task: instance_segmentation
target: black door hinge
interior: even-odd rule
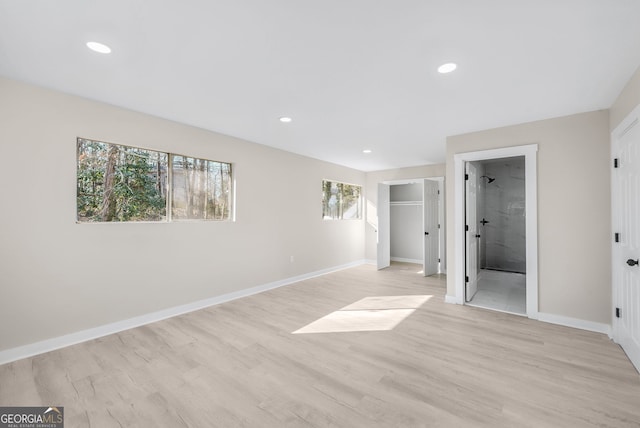
[[[438,225],[438,229],[442,228],[441,227],[439,223]]]
[[[469,277],[467,276],[465,276],[465,282],[469,282]]]
[[[465,180],[469,180],[469,175],[467,174],[465,174]]]
[[[614,160],[614,168],[619,168],[619,160],[620,159],[616,158]]]
[[[438,258],[438,262],[441,262],[441,260],[442,259]]]
[[[439,189],[437,192],[438,196],[440,193]]]
[[[621,309],[617,307],[615,313],[616,314],[616,318],[621,318]]]
[[[614,239],[616,243],[619,243],[620,241],[620,235],[619,233],[615,233],[614,235]]]
[[[469,231],[469,225],[465,225],[465,231]]]

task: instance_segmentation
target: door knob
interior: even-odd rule
[[[639,264],[639,260],[638,259],[634,260],[633,259],[629,259],[625,262],[630,266],[635,266]]]
[[[429,235],[429,232],[425,232],[425,235]]]

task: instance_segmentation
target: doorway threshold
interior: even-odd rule
[[[527,317],[526,313],[515,312],[496,308],[491,307],[479,304],[475,304],[471,302],[466,302],[465,305],[468,306],[481,309],[504,313],[523,317]]]
[[[478,273],[477,291],[469,303],[465,303],[474,306],[509,313],[526,316],[526,274],[483,269]]]

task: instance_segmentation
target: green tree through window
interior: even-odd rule
[[[78,221],[85,222],[157,221],[166,220],[167,176],[167,154],[159,152],[84,139],[78,139],[77,148],[77,209]]]
[[[172,220],[229,220],[231,216],[231,199],[232,191],[231,164],[84,139],[79,138],[77,144],[77,218],[79,222],[163,221]],[[172,201],[170,213],[167,208],[169,196]]]

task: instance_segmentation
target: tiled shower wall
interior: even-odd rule
[[[489,184],[487,178],[480,178],[480,192],[482,202],[478,202],[478,222],[485,218],[489,223],[479,225],[481,238],[480,253],[480,267],[522,273],[526,273],[526,262],[525,195],[525,164],[524,157],[515,157],[481,162],[484,169],[481,175],[486,175],[496,180]]]

